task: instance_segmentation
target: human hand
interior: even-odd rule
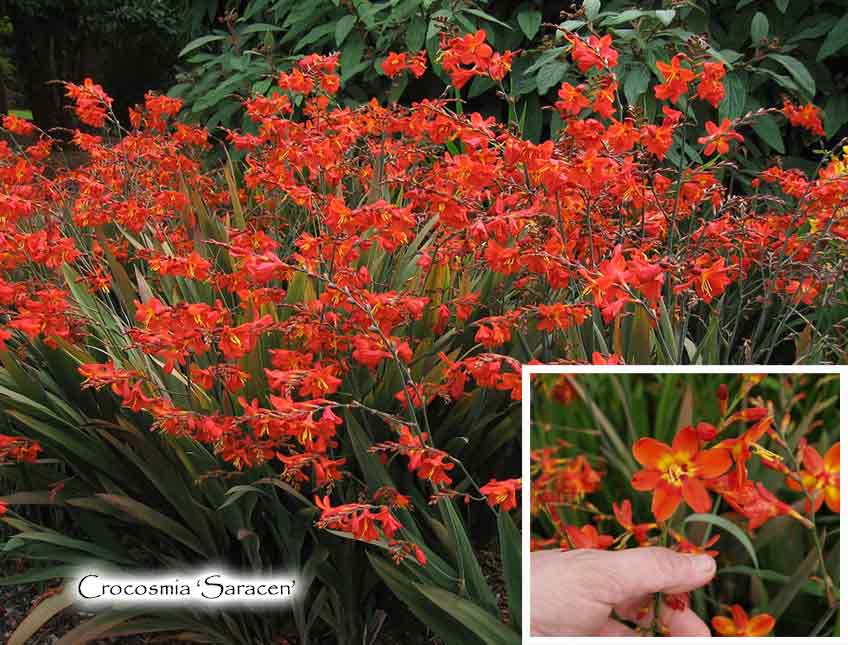
[[[683,554],[659,547],[645,547],[615,551],[583,549],[568,551],[553,550],[532,552],[531,557],[531,635],[536,636],[637,636],[637,632],[617,619],[622,619],[646,627],[652,624],[654,609],[653,594],[660,592],[673,594],[691,591],[708,583],[716,573],[715,561],[710,556]],[[711,636],[709,628],[690,608],[675,610],[661,603],[660,622],[668,628],[670,636]]]

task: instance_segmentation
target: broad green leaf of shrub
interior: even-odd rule
[[[191,52],[209,43],[224,40],[227,36],[218,34],[212,34],[203,36],[196,39],[187,44],[180,52],[178,56],[182,57]]]
[[[601,8],[601,4],[600,0],[584,0],[583,5],[584,12],[586,17],[589,21],[593,21],[597,18]]]
[[[482,10],[475,8],[464,8],[460,11],[473,15],[486,21],[503,27],[512,31],[512,27],[488,13]]]
[[[424,18],[420,15],[415,15],[407,27],[405,39],[406,43],[408,49],[413,52],[421,50],[425,41],[427,28],[427,24]]]
[[[725,78],[725,88],[726,94],[723,100],[719,106],[719,119],[729,118],[732,119],[741,116],[744,111],[747,95],[747,89],[746,82],[740,74],[735,72],[729,72]]]
[[[278,26],[266,23],[254,23],[238,30],[238,35],[242,36],[255,33],[261,33],[281,31],[282,29]]]
[[[768,58],[772,59],[784,67],[798,86],[806,96],[806,98],[811,100],[815,95],[816,91],[816,84],[810,73],[804,65],[797,59],[793,57],[781,54],[769,54]]]
[[[552,60],[544,65],[540,68],[536,78],[536,84],[539,95],[545,95],[554,87],[560,83],[569,66],[568,63],[557,60]]]
[[[764,114],[756,119],[752,126],[753,130],[773,149],[779,153],[784,154],[785,148],[779,127],[773,116],[769,114]]]
[[[635,105],[639,97],[648,89],[650,82],[650,71],[644,64],[637,64],[625,75],[623,87],[623,91],[628,104]]]
[[[751,22],[750,29],[751,38],[752,42],[756,47],[762,40],[768,36],[769,30],[769,22],[767,16],[761,12],[756,12],[753,17]]]
[[[833,137],[848,121],[848,95],[844,94],[833,95],[829,98],[824,108],[824,126],[827,139]]]
[[[821,46],[816,57],[816,61],[822,61],[826,58],[835,54],[844,48],[848,43],[848,13],[846,13],[831,29]]]
[[[520,28],[528,40],[532,40],[538,32],[542,21],[542,16],[541,12],[531,6],[526,6],[518,11],[517,20]]]
[[[336,46],[339,47],[343,44],[348,35],[355,25],[357,19],[355,15],[345,15],[336,23],[335,30],[335,34]]]

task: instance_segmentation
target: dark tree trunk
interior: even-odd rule
[[[144,30],[118,25],[107,30],[101,25],[92,26],[82,19],[80,6],[86,4],[67,0],[60,11],[52,15],[24,10],[12,3],[0,1],[0,12],[5,11],[12,22],[14,58],[20,85],[36,124],[43,129],[81,127],[69,106],[61,80],[80,84],[87,76],[103,86],[107,93],[114,97],[113,109],[120,118],[126,118],[128,107],[143,100],[146,89],[167,88],[172,82],[172,71],[178,49],[177,40],[165,38],[155,29]]]
[[[9,105],[7,89],[5,83],[5,79],[0,78],[0,113],[6,114],[9,110]]]
[[[34,122],[45,131],[55,127],[69,127],[70,119],[64,107],[63,89],[61,85],[52,82],[66,77],[64,73],[69,70],[59,68],[69,64],[67,53],[61,45],[62,39],[73,33],[74,16],[53,17],[46,19],[13,13],[11,17],[13,26],[16,65],[18,69],[23,91],[28,99]]]

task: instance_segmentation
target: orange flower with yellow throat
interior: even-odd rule
[[[696,430],[690,426],[677,431],[671,446],[652,438],[641,438],[633,445],[633,455],[644,468],[634,474],[631,484],[638,491],[653,491],[652,511],[657,521],[664,521],[670,518],[681,502],[685,502],[698,513],[708,512],[711,507],[711,500],[707,488],[708,481],[718,477],[730,468],[732,461],[729,452],[722,447],[702,451]]]

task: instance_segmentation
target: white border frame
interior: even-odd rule
[[[597,645],[605,643],[630,643],[634,637],[532,637],[530,633],[531,608],[530,603],[530,513],[531,509],[529,489],[531,480],[530,467],[531,375],[536,374],[663,374],[680,373],[684,374],[705,373],[732,374],[838,374],[840,378],[839,400],[840,406],[840,441],[845,436],[846,424],[842,403],[848,400],[848,366],[829,366],[825,365],[795,366],[635,366],[617,365],[611,366],[581,365],[523,365],[522,370],[522,480],[525,484],[521,498],[522,574],[522,643],[545,645],[565,644],[572,645]],[[827,637],[816,637],[827,642],[848,642],[844,635],[848,619],[840,612],[840,634],[839,638]],[[787,641],[812,640],[789,637],[771,637],[767,638],[748,638],[745,642],[768,641],[774,638]],[[708,642],[706,637],[677,637],[670,640],[694,643]],[[845,558],[848,546],[840,542],[840,561]],[[845,496],[845,484],[840,483],[840,496]]]

